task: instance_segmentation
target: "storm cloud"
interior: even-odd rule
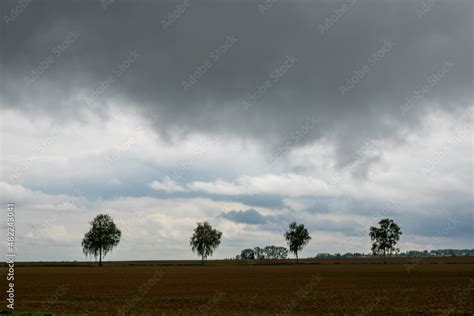
[[[154,128],[170,140],[193,132],[224,133],[257,139],[275,151],[312,116],[319,118],[319,124],[291,145],[297,146],[322,138],[329,138],[338,147],[338,163],[343,165],[353,160],[352,154],[370,138],[387,138],[402,142],[401,134],[407,129],[416,128],[427,109],[439,108],[450,112],[472,106],[472,5],[471,1],[438,2],[426,12],[423,1],[343,1],[311,3],[304,1],[278,1],[272,6],[248,1],[160,2],[143,1],[138,6],[129,1],[114,1],[110,3],[98,1],[32,1],[14,20],[2,25],[2,65],[5,81],[2,85],[3,106],[64,119],[81,118],[86,108],[107,115],[107,106],[115,102],[148,115],[155,112],[163,118]],[[6,13],[16,5],[16,1],[3,1],[2,6]]]

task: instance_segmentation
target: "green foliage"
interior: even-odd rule
[[[242,260],[255,260],[255,254],[254,249],[252,249],[248,248],[241,251],[240,258]]]
[[[259,247],[255,247],[254,250],[254,256],[256,260],[261,260],[265,258],[264,255],[264,251],[263,249]]]
[[[310,235],[309,235],[308,231],[303,224],[299,225],[298,226],[296,222],[292,222],[289,226],[289,230],[285,232],[284,236],[288,243],[290,251],[294,253],[298,263],[298,251],[301,251],[308,243],[311,239]]]
[[[201,256],[203,262],[205,258],[212,255],[215,250],[220,245],[220,241],[223,233],[213,228],[207,221],[203,223],[198,223],[190,240],[190,246],[192,247],[192,251],[196,253]]]
[[[288,249],[284,247],[279,247],[275,246],[271,245],[273,246],[266,246],[264,249],[264,253],[265,259],[286,259],[288,255]]]
[[[376,255],[383,255],[385,261],[386,254],[398,253],[399,249],[395,247],[395,246],[399,240],[402,233],[399,226],[392,220],[387,218],[388,219],[382,219],[379,223],[380,227],[371,227],[369,234],[373,242],[372,247],[372,252]]]
[[[354,258],[365,257],[369,256],[363,253],[357,253],[359,252],[351,253],[350,252],[343,254],[337,253],[333,254],[327,253],[319,253],[313,258],[321,258],[325,259],[328,258]]]
[[[271,245],[272,246],[267,246],[263,248],[257,247],[253,249],[250,248],[242,250],[240,256],[237,257],[241,260],[250,260],[273,259],[286,259],[288,255],[288,249],[284,247],[280,247]]]
[[[397,254],[392,254],[393,256],[398,257],[434,257],[457,256],[474,256],[474,249],[437,249],[435,250],[424,250],[420,251],[416,250],[410,250],[405,252],[401,252]],[[358,253],[358,252],[353,253],[340,254],[340,258],[364,258],[369,257],[373,254]],[[338,254],[323,253],[319,253],[313,258],[338,258]]]
[[[426,257],[433,256],[431,257],[438,256],[474,256],[474,249],[435,249],[437,250],[432,250],[430,251],[426,250],[420,251],[412,250],[401,254],[402,256],[413,257]]]
[[[118,245],[121,235],[121,231],[118,229],[110,216],[106,214],[99,214],[90,222],[91,228],[84,236],[82,243],[83,251],[86,256],[90,255],[97,259],[99,256],[99,264],[101,265],[103,256],[104,258],[112,249]]]

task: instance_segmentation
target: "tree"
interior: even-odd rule
[[[198,223],[190,240],[190,244],[192,248],[192,251],[196,253],[201,256],[202,264],[204,263],[204,259],[213,254],[214,250],[220,245],[220,241],[222,236],[222,232],[214,229],[212,227],[207,221],[203,223]]]
[[[99,214],[90,222],[91,228],[84,236],[82,243],[83,251],[86,256],[93,256],[97,261],[97,257],[99,257],[99,266],[102,266],[102,257],[105,257],[112,249],[118,245],[121,235],[121,231],[117,227],[110,216],[106,214]]]
[[[309,235],[308,231],[303,224],[299,225],[295,222],[293,222],[289,225],[289,229],[284,235],[288,243],[290,251],[294,253],[296,257],[298,263],[299,262],[298,257],[298,251],[301,251],[308,243],[311,239],[310,235]]]
[[[265,259],[276,259],[277,257],[276,251],[276,247],[272,245],[270,246],[268,246],[264,247],[263,251]]]
[[[276,259],[286,259],[288,255],[288,249],[285,247],[276,247],[275,253]]]
[[[254,250],[249,248],[250,249],[245,249],[241,251],[240,258],[243,260],[254,260],[255,258],[255,254]]]
[[[268,259],[286,259],[288,254],[288,249],[284,247],[279,247],[275,246],[271,245],[273,246],[266,246],[264,249],[265,258]]]
[[[374,255],[378,254],[382,254],[384,259],[384,263],[386,263],[386,254],[390,254],[395,253],[399,251],[395,246],[399,240],[400,236],[402,233],[399,226],[392,220],[387,218],[388,219],[383,219],[378,223],[381,227],[371,227],[369,234],[373,242],[372,247],[372,251]]]
[[[261,260],[265,259],[264,255],[264,251],[263,249],[259,247],[255,247],[254,250],[255,259],[257,260]]]

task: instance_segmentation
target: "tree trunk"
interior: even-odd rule
[[[204,262],[204,255],[202,255],[201,263],[203,266]]]
[[[297,252],[295,252],[297,264],[299,263],[298,255]]]
[[[384,264],[386,264],[386,253],[384,249],[383,256],[384,260]]]
[[[99,266],[102,266],[102,250],[100,247],[99,252]]]

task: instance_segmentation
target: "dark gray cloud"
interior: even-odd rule
[[[319,231],[342,232],[348,235],[350,235],[355,232],[360,231],[363,227],[356,222],[351,220],[335,220],[326,219],[322,220],[319,220],[314,223],[308,225],[309,230],[318,232]]]
[[[239,223],[255,225],[266,225],[265,229],[272,231],[280,231],[291,222],[295,221],[299,222],[302,220],[295,214],[287,214],[274,216],[272,215],[263,215],[254,209],[224,212],[219,215],[221,217],[234,222]],[[349,234],[362,230],[362,227],[357,222],[350,220],[319,219],[318,219],[306,223],[309,230],[317,232],[319,231],[342,232]]]
[[[324,137],[337,147],[339,166],[354,160],[354,153],[371,137],[401,141],[407,128],[415,128],[429,107],[439,107],[448,111],[472,105],[472,16],[472,1],[439,1],[420,18],[416,10],[422,7],[422,1],[359,1],[352,3],[341,17],[331,24],[325,21],[349,1],[338,1],[309,3],[305,1],[280,1],[260,15],[258,3],[247,1],[214,1],[194,2],[172,23],[164,27],[164,21],[180,2],[114,1],[104,10],[100,1],[47,1],[32,1],[13,21],[1,24],[2,50],[2,107],[13,107],[25,113],[42,114],[56,118],[61,121],[79,118],[86,107],[107,116],[107,104],[119,102],[144,113],[158,113],[162,119],[154,127],[164,136],[170,138],[194,132],[207,132],[251,137],[274,149],[288,140],[288,132],[298,132],[308,116],[315,115],[320,118],[318,126],[304,133],[291,145],[295,146]],[[420,100],[407,104],[407,98],[412,97],[428,83],[433,84]],[[8,16],[18,1],[1,1],[2,16]],[[189,76],[197,72],[202,77],[184,91],[183,80],[190,84]],[[26,84],[34,71],[43,73],[31,84]],[[245,109],[244,103],[252,93],[257,100]],[[442,71],[446,61],[454,64],[446,73]],[[438,80],[433,80],[432,73],[443,72]],[[323,35],[320,25],[330,25]],[[286,62],[286,70],[275,73]],[[266,80],[271,80],[271,87],[265,89]],[[352,85],[346,81],[355,75]]]
[[[274,218],[273,216],[264,216],[254,209],[249,209],[245,210],[236,211],[234,210],[220,214],[220,218],[221,217],[234,222],[239,223],[258,225],[269,223],[269,219]]]

